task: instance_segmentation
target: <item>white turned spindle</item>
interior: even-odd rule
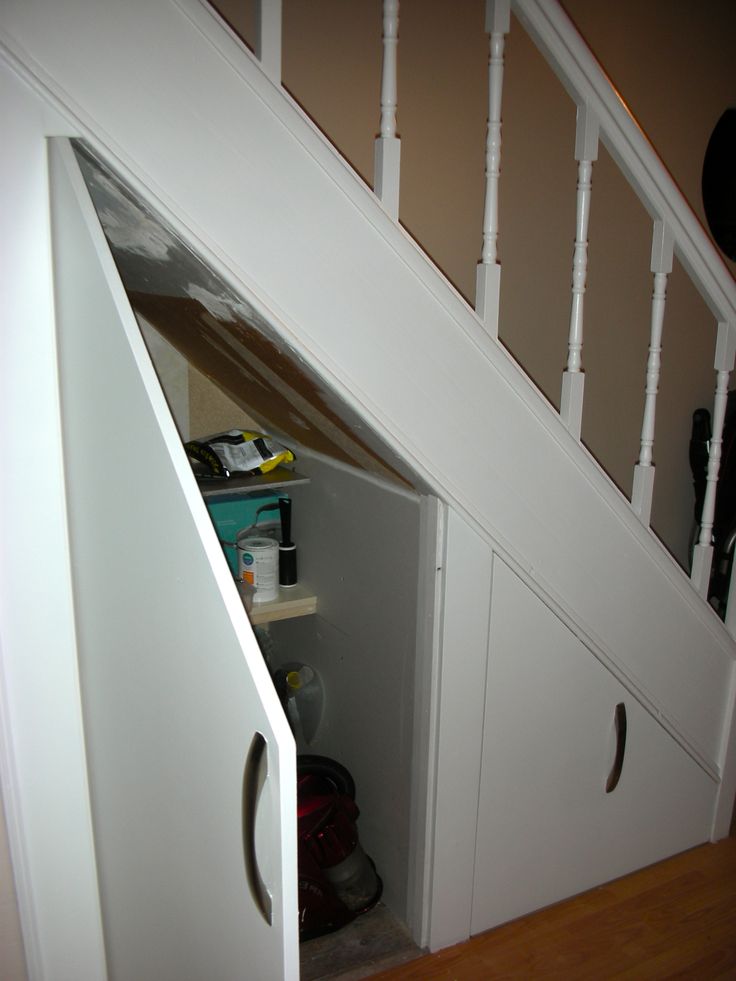
[[[282,61],[282,0],[258,0],[256,7],[256,54],[265,73],[277,85],[281,85]]]
[[[736,324],[719,323],[715,357],[716,383],[712,424],[712,430],[706,480],[706,488],[702,512],[699,538],[694,550],[691,577],[693,585],[700,595],[707,599],[713,554],[712,536],[715,513],[716,494],[721,455],[723,432],[730,375],[733,369],[736,351]]]
[[[490,35],[489,46],[489,108],[486,147],[485,194],[482,253],[476,276],[476,310],[489,334],[497,338],[500,292],[500,267],[497,250],[498,230],[498,194],[501,159],[501,114],[504,62],[505,35],[510,31],[510,0],[486,0],[486,32]]]
[[[653,274],[653,290],[651,310],[650,342],[645,385],[645,402],[642,426],[639,460],[634,469],[632,497],[632,508],[646,527],[650,524],[654,482],[653,448],[655,431],[656,407],[661,367],[662,337],[668,276],[672,272],[673,258],[673,235],[663,221],[655,221],[654,226],[650,267]]]
[[[584,389],[584,376],[582,366],[583,326],[583,313],[588,261],[587,256],[592,183],[592,166],[598,154],[599,121],[589,106],[579,106],[577,112],[575,158],[578,162],[576,233],[573,258],[572,293],[567,365],[563,375],[560,414],[566,427],[577,440],[581,432]]]
[[[400,157],[400,141],[396,134],[397,92],[397,59],[399,12],[399,0],[383,0],[383,65],[382,72],[380,136],[375,140],[374,161],[374,191],[388,214],[397,220],[399,211]]]

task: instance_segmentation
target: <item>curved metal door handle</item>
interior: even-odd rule
[[[614,724],[616,736],[616,753],[612,768],[610,772],[607,780],[605,789],[606,793],[610,793],[615,789],[619,782],[623,766],[626,745],[627,727],[627,718],[625,704],[622,702],[616,705],[614,717]]]
[[[258,806],[268,771],[267,762],[267,742],[262,734],[256,730],[246,758],[243,780],[242,813],[243,842],[246,877],[251,894],[259,910],[268,924],[272,926],[272,898],[262,877],[258,866],[255,835]]]

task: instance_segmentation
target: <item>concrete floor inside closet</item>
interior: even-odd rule
[[[331,934],[305,942],[300,946],[301,981],[356,981],[370,977],[380,971],[406,963],[420,956],[422,952],[413,941],[405,925],[399,921],[383,903],[379,903],[375,908],[359,917],[350,924]]]

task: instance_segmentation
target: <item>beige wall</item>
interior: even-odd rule
[[[481,236],[488,44],[483,28],[484,0],[401,0],[398,127],[402,142],[401,220],[460,291],[472,303]],[[575,217],[574,107],[514,20],[507,46],[500,215],[501,221],[502,300],[500,338],[557,406],[569,319],[571,264]],[[699,185],[703,154],[714,123],[729,104],[736,104],[736,73],[733,67],[736,7],[732,0],[704,0],[695,13],[686,0],[567,0],[565,5],[650,136],[696,211],[701,214]],[[587,377],[583,439],[628,496],[638,449],[649,326],[651,222],[603,149],[594,170],[584,361]],[[372,184],[373,140],[379,121],[381,0],[284,0],[284,83],[364,178]],[[677,265],[670,284],[655,455],[657,470],[653,525],[683,563],[686,559],[692,497],[687,451],[692,410],[712,401],[714,321]],[[248,39],[253,37],[252,3],[241,17],[236,0],[222,0]]]

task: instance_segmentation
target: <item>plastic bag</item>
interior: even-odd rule
[[[185,448],[190,459],[206,466],[209,471],[205,476],[229,477],[232,472],[259,473],[267,473],[279,465],[293,461],[295,457],[292,451],[267,435],[250,431],[232,430],[226,432],[187,442]]]

